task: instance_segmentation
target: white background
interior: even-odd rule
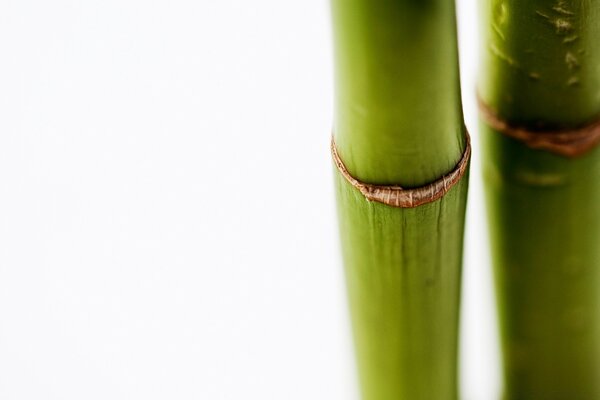
[[[331,164],[328,149],[332,112],[332,68],[329,11],[327,1],[216,0],[5,0],[0,3],[0,379],[1,400],[179,399],[354,400],[357,391],[336,228]],[[461,380],[464,400],[494,400],[499,392],[498,357],[482,195],[474,98],[477,24],[475,0],[459,1],[460,35],[466,120],[474,139],[465,264]]]

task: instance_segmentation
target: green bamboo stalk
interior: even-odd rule
[[[600,398],[600,226],[600,150],[596,148],[578,157],[571,158],[532,148],[493,129],[482,118],[483,163],[500,321],[504,368],[505,400],[591,400]],[[581,127],[600,116],[600,0],[484,0],[479,94],[484,104],[501,119],[532,130],[569,129]]]
[[[336,170],[336,186],[342,248],[362,393],[364,400],[455,400],[457,395],[457,333],[464,219],[467,190],[467,175],[440,200],[413,208],[395,208],[368,200]],[[464,152],[466,145],[460,98],[454,2],[446,0],[332,0],[336,69],[336,88],[334,130],[336,145],[341,158],[352,175],[363,182],[385,185],[394,184],[409,188],[433,182],[454,169]]]

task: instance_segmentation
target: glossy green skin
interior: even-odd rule
[[[500,321],[504,364],[505,400],[591,400],[600,398],[600,212],[600,153],[597,149],[573,159],[530,148],[491,129],[482,122],[483,163]],[[578,127],[598,117],[600,110],[600,1],[596,0],[483,0],[480,96],[501,118],[532,129]]]
[[[457,337],[463,229],[467,187],[467,176],[440,201],[410,209],[402,209],[369,202],[336,171],[337,195],[340,231],[363,400],[455,400],[457,395]],[[334,133],[339,154],[352,175],[367,183],[400,185],[406,187],[418,186],[434,181],[454,169],[465,149],[465,136],[460,99],[454,2],[446,0],[331,0],[334,28],[336,87]]]
[[[348,292],[363,400],[455,400],[457,396],[457,358],[459,303],[464,219],[467,190],[467,175],[445,196],[438,201],[411,209],[399,209],[368,201],[338,173],[336,173],[339,221]]]
[[[485,155],[483,164],[495,270],[497,299],[499,307],[505,378],[505,400],[596,400],[600,398],[600,243],[600,147],[580,158],[570,159],[527,148],[520,143],[488,128],[482,131]]]
[[[408,187],[423,185],[452,170],[461,157],[465,145],[459,85],[454,2],[450,0],[332,0],[335,52],[335,66],[336,88],[334,130],[339,153],[351,174],[365,182],[376,184],[397,184]]]

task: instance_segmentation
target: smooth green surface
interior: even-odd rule
[[[464,147],[464,137],[459,85],[454,2],[450,0],[331,0],[334,27],[336,92],[334,130],[339,153],[352,175],[366,182],[377,184],[397,184],[409,187],[425,184],[452,170],[461,157]]]
[[[580,157],[571,159],[527,147],[522,143],[504,136],[482,123],[483,163],[502,340],[505,384],[504,397],[508,400],[600,400],[600,243],[600,150],[596,149]],[[532,129],[577,127],[585,124],[600,115],[600,0],[570,0],[554,1],[532,0],[482,0],[483,19],[481,48],[482,64],[479,91],[484,101],[503,119]]]
[[[483,129],[484,169],[500,319],[505,379],[505,400],[600,400],[600,149],[574,160],[531,149],[488,128]]]
[[[443,198],[433,203],[410,209],[402,209],[369,202],[336,171],[337,196],[340,232],[363,400],[455,400],[457,396],[457,337],[463,230],[467,188],[467,176]],[[446,0],[332,0],[334,30],[336,86],[334,133],[339,153],[351,174],[366,183],[417,186],[434,181],[454,169],[465,149],[465,136],[460,103],[454,2]]]
[[[433,203],[410,209],[399,209],[369,202],[337,172],[336,177],[341,238],[363,400],[455,400],[457,396],[457,344],[463,228],[467,189],[467,176],[443,198]]]

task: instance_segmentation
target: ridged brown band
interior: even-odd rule
[[[470,137],[466,132],[466,147],[461,159],[453,170],[439,179],[429,184],[415,188],[403,188],[399,186],[381,185],[375,185],[361,182],[350,174],[340,157],[337,150],[333,136],[331,142],[331,150],[333,159],[339,171],[346,180],[363,194],[367,200],[381,203],[389,206],[401,208],[411,208],[436,201],[447,193],[462,177],[467,169],[471,153]]]
[[[500,117],[478,97],[480,114],[484,121],[493,129],[505,135],[520,141],[530,148],[548,151],[558,155],[574,158],[582,155],[593,148],[600,143],[600,119],[582,127],[575,129],[553,130],[533,130],[520,126],[514,125],[504,120]]]

